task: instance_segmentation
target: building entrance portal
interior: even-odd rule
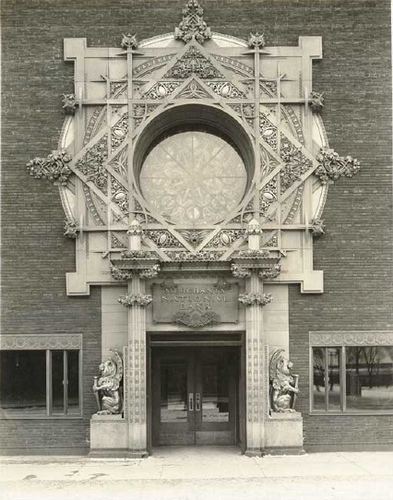
[[[152,424],[153,446],[166,445],[233,445],[237,443],[238,435],[239,404],[238,400],[240,347],[193,347],[157,347],[152,349]]]

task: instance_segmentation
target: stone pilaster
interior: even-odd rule
[[[268,370],[265,353],[265,337],[263,329],[263,283],[256,272],[252,271],[251,275],[246,281],[246,285],[247,295],[251,298],[250,303],[246,304],[246,419],[246,440],[247,444],[246,455],[261,455],[265,446],[265,421],[268,410],[268,402],[267,391],[268,383],[267,379],[268,375]],[[261,300],[254,300],[260,296]]]
[[[139,456],[145,456],[147,453],[147,430],[146,407],[146,317],[145,304],[135,301],[131,307],[128,307],[128,316],[127,371],[128,379],[126,383],[127,396],[126,399],[127,405],[126,412],[128,423],[128,448],[130,453]],[[138,277],[133,277],[128,283],[128,295],[136,297],[145,297],[145,284],[143,280]]]

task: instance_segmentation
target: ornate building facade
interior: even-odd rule
[[[10,2],[4,4],[4,92],[9,98],[4,109],[3,300],[0,392],[4,450],[76,450],[98,456],[147,456],[159,445],[236,445],[247,455],[341,448],[367,449],[393,445],[393,344],[392,311],[390,27],[388,2],[284,2],[226,2],[222,6],[190,0],[184,5],[175,2],[123,2],[116,13],[107,5],[79,10],[78,2],[49,8],[44,32],[37,30],[44,5],[36,9],[21,1],[19,10]],[[25,64],[30,84],[24,88],[19,78]],[[166,29],[150,21],[162,13]],[[61,24],[56,34],[48,28]]]

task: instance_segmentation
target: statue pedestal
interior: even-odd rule
[[[92,415],[90,422],[90,451],[89,456],[96,457],[116,457],[129,456],[127,448],[128,448],[128,425],[126,420],[120,415]]]
[[[265,452],[268,454],[300,454],[304,453],[303,446],[303,418],[299,412],[290,412],[286,413],[272,413],[265,421]]]

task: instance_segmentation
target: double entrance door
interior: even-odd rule
[[[152,352],[152,423],[153,445],[236,445],[238,420],[238,385],[239,353],[237,348],[225,347],[179,347],[175,348],[165,347],[154,348]]]

